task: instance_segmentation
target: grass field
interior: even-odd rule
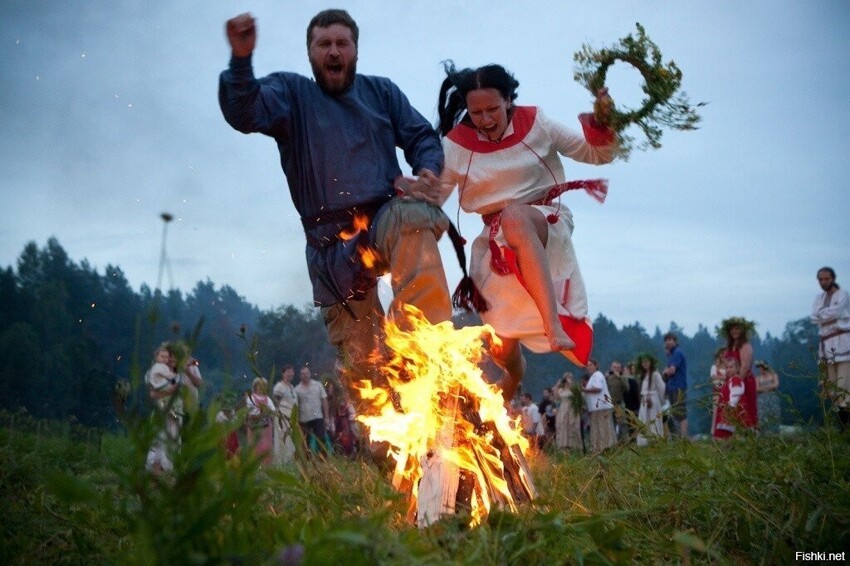
[[[467,517],[450,517],[422,531],[406,522],[407,500],[392,490],[384,473],[369,462],[338,457],[305,459],[284,470],[263,470],[249,457],[226,461],[220,446],[223,430],[200,415],[186,426],[174,477],[161,481],[144,472],[144,456],[155,427],[143,420],[122,433],[109,433],[5,413],[0,420],[0,561],[4,564],[118,563],[159,564],[217,563],[262,564],[605,564],[609,563],[780,564],[795,562],[795,552],[843,552],[850,543],[850,433],[840,433],[832,424],[796,434],[776,436],[746,436],[730,442],[661,442],[639,449],[630,444],[596,457],[544,451],[531,456],[530,463],[540,497],[516,514],[494,511],[480,527],[467,528]]]

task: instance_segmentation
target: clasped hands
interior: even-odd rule
[[[442,185],[438,176],[428,169],[422,169],[417,178],[403,177],[396,178],[395,185],[396,190],[401,197],[408,197],[417,200],[424,201],[439,207],[444,203]]]

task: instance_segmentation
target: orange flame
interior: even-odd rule
[[[356,237],[359,233],[368,229],[369,221],[368,215],[356,214],[352,219],[352,225],[350,229],[341,230],[338,234],[339,238],[344,241],[348,241]]]
[[[381,256],[378,251],[370,247],[361,246],[358,249],[360,253],[362,262],[364,266],[371,269],[381,260]]]
[[[341,241],[350,241],[359,234],[368,230],[369,226],[369,216],[361,214],[357,214],[352,218],[351,227],[340,231],[337,235]],[[381,256],[378,251],[369,246],[358,244],[358,251],[360,254],[361,260],[364,266],[371,269],[377,265],[381,260]]]
[[[389,455],[396,461],[393,487],[410,486],[412,503],[418,506],[418,525],[426,526],[445,514],[453,513],[459,482],[469,491],[471,525],[480,524],[494,503],[516,511],[516,505],[506,478],[504,460],[528,452],[529,442],[521,434],[516,422],[509,417],[498,387],[485,381],[479,363],[484,355],[483,340],[499,341],[489,325],[455,329],[450,320],[432,326],[416,307],[404,305],[406,331],[390,320],[385,323],[386,343],[391,359],[380,369],[389,384],[386,390],[365,379],[355,385],[371,410],[357,418],[369,428],[370,440],[391,444]],[[521,482],[533,493],[533,485],[523,466],[519,473]],[[440,500],[418,501],[419,494],[425,491]]]

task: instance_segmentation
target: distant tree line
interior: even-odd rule
[[[111,402],[113,389],[119,378],[134,384],[136,403],[144,404],[142,377],[150,364],[154,347],[166,340],[188,340],[199,329],[191,351],[201,364],[207,399],[223,389],[247,390],[254,376],[248,357],[253,356],[266,377],[283,363],[311,364],[320,375],[333,369],[333,353],[324,336],[324,326],[314,309],[289,306],[262,312],[227,285],[217,288],[211,280],[199,281],[187,295],[175,289],[162,293],[143,284],[138,293],[133,291],[119,266],[107,265],[101,274],[84,260],[77,265],[54,237],[41,249],[33,242],[26,245],[15,266],[0,270],[0,407],[11,410],[25,409],[34,416],[61,419],[72,418],[87,425],[108,426],[116,422]]]
[[[144,404],[142,376],[149,365],[154,347],[165,340],[191,341],[193,355],[200,360],[205,383],[205,401],[224,390],[245,391],[256,372],[275,380],[283,363],[310,364],[315,375],[332,376],[334,351],[327,341],[322,317],[314,307],[285,305],[263,312],[227,285],[216,288],[212,280],[199,281],[188,294],[175,289],[163,293],[144,285],[135,293],[119,266],[107,265],[101,274],[86,261],[74,263],[54,237],[41,250],[33,241],[26,245],[15,265],[0,269],[0,407],[10,410],[24,409],[36,417],[71,419],[91,426],[111,426],[116,422],[111,403],[113,388],[120,378],[132,381],[137,403]],[[780,392],[785,395],[785,418],[789,423],[820,419],[821,411],[817,391],[815,351],[817,330],[806,318],[788,323],[781,338],[757,335],[752,340],[756,358],[768,361],[780,374]],[[689,409],[693,432],[707,432],[709,419],[705,404],[710,402],[709,370],[715,350],[722,342],[702,324],[690,338],[672,321],[669,328],[680,336],[679,344],[688,358],[692,405]],[[657,327],[651,336],[639,322],[619,328],[602,314],[595,319],[595,355],[606,369],[612,360],[628,361],[644,350],[664,359],[662,331]],[[543,388],[553,385],[565,370],[581,377],[582,371],[560,356],[530,354],[524,389],[538,397]],[[457,322],[466,324],[477,317],[458,317]]]

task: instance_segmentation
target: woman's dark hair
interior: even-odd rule
[[[440,135],[444,136],[465,117],[467,94],[472,90],[491,88],[496,89],[504,99],[512,103],[517,97],[516,91],[520,83],[501,65],[491,64],[474,69],[468,68],[460,70],[456,69],[453,61],[447,60],[442,63],[447,76],[441,87],[438,100],[438,110],[439,122],[437,128]]]
[[[651,353],[643,352],[636,357],[635,365],[636,363],[636,371],[639,377],[643,378],[646,377],[651,377],[652,373],[656,371],[658,365],[658,361]],[[648,371],[644,370],[642,364],[644,360],[648,360],[650,363],[650,367]]]
[[[737,341],[731,336],[731,332],[727,333],[726,340],[726,350],[730,352],[740,350],[741,347],[749,341],[745,329],[741,328],[741,333],[740,337]]]

